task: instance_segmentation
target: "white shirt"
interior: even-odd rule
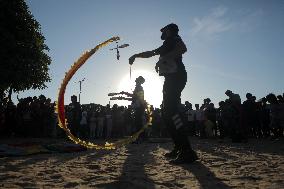
[[[87,113],[88,112],[84,111],[82,113],[82,118],[80,122],[80,125],[87,125]]]

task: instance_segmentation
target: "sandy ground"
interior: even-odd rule
[[[171,148],[172,144],[164,140],[152,142],[146,142],[142,144],[132,144],[113,151],[102,151],[90,150],[78,153],[66,153],[42,154],[18,157],[4,157],[0,158],[0,188],[90,188],[113,189],[128,189],[185,188],[215,188],[219,189],[228,188],[284,188],[284,141],[252,140],[245,144],[233,144],[229,142],[221,143],[215,140],[203,139],[191,139],[193,147],[197,152],[200,159],[196,162],[192,164],[182,165],[178,166],[169,164],[167,159],[163,157],[164,153]]]

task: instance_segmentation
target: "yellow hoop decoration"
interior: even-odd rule
[[[68,83],[79,68],[98,50],[104,46],[112,42],[120,40],[120,38],[118,37],[113,37],[108,40],[98,45],[94,48],[82,54],[82,56],[71,66],[70,70],[66,73],[59,90],[58,99],[56,103],[55,111],[58,115],[59,127],[63,129],[66,133],[69,139],[71,139],[74,143],[79,144],[87,148],[102,149],[115,149],[119,147],[130,143],[136,140],[141,133],[149,126],[152,124],[152,112],[149,105],[148,104],[147,111],[147,123],[137,132],[133,135],[127,138],[119,140],[113,143],[105,142],[105,144],[104,145],[94,144],[94,143],[82,140],[76,137],[72,134],[67,126],[68,125],[67,120],[65,117],[64,100],[64,96],[66,88],[66,87]]]

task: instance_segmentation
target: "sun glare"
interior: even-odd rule
[[[160,106],[162,102],[162,90],[163,82],[162,77],[159,77],[158,73],[148,71],[146,70],[136,70],[138,71],[133,71],[130,81],[130,75],[128,74],[123,77],[120,82],[118,86],[118,91],[121,92],[119,91],[133,92],[133,91],[135,87],[135,79],[139,76],[143,76],[145,79],[145,83],[142,85],[144,90],[144,97],[147,102],[155,107],[160,107]],[[123,101],[117,101],[113,103],[116,103],[120,105],[129,105],[130,103],[131,102]]]

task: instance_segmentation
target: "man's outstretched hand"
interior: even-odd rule
[[[134,63],[136,56],[137,55],[134,55],[130,57],[129,60],[129,64],[132,65]]]

